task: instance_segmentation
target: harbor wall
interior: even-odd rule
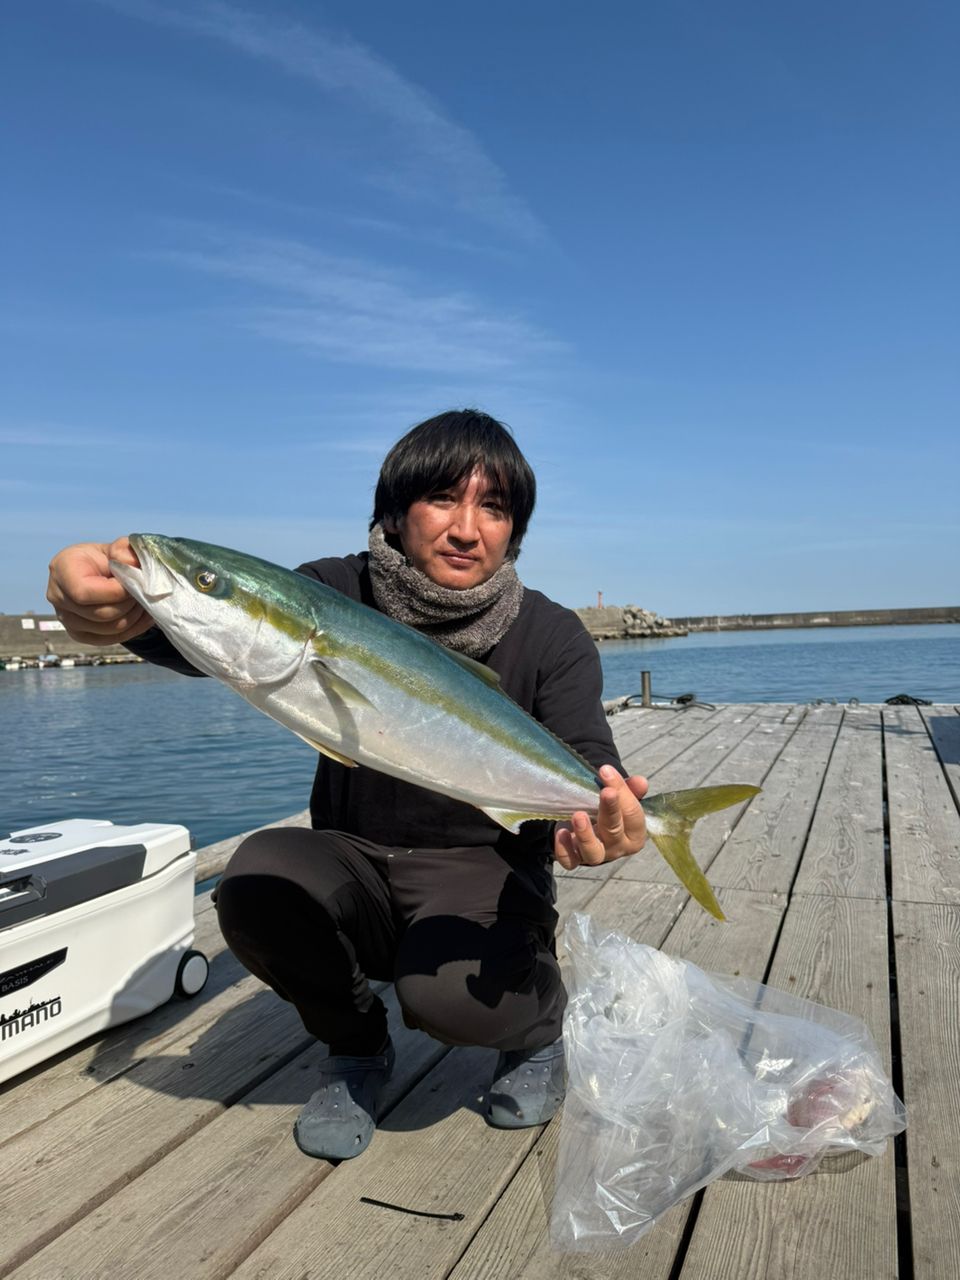
[[[781,613],[777,614],[704,615],[664,618],[633,605],[579,608],[576,612],[594,639],[632,638],[683,635],[689,632],[729,630],[773,630],[791,628],[870,626],[907,624],[960,623],[960,605],[918,608]]]
[[[889,609],[782,613],[774,614],[717,616],[712,615],[672,618],[674,624],[689,631],[742,630],[769,630],[791,628],[870,626],[960,623],[960,605],[902,609]]]
[[[54,614],[27,613],[11,615],[0,614],[0,659],[19,657],[27,659],[56,655],[60,657],[108,657],[131,656],[121,645],[95,646],[82,644],[70,638]]]

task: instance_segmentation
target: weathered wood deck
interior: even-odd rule
[[[446,1048],[405,1029],[391,1006],[399,1060],[380,1129],[365,1156],[336,1167],[300,1155],[290,1131],[322,1050],[305,1036],[292,1010],[264,989],[225,951],[207,893],[197,903],[197,943],[213,960],[209,986],[193,1003],[176,1002],[84,1045],[5,1087],[0,1112],[0,1274],[23,1280],[330,1277],[449,1277],[453,1280],[643,1277],[650,1280],[943,1278],[960,1276],[960,719],[956,708],[796,707],[762,704],[676,711],[628,711],[613,722],[625,762],[651,776],[654,790],[713,781],[753,781],[764,786],[755,802],[702,823],[695,846],[730,920],[719,925],[689,901],[653,849],[608,867],[559,877],[560,911],[578,910],[708,969],[745,974],[861,1016],[872,1029],[908,1107],[908,1131],[879,1159],[828,1164],[808,1179],[786,1184],[722,1179],[674,1210],[632,1249],[599,1255],[558,1255],[550,1250],[546,1226],[560,1119],[541,1129],[504,1133],[489,1129],[477,1114],[493,1051]],[[459,1222],[410,1216],[360,1201],[362,1196],[463,1217]],[[230,851],[228,841],[202,858],[202,878]]]

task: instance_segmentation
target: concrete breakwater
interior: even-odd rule
[[[755,630],[771,630],[796,628],[904,625],[960,623],[960,605],[922,608],[805,612],[754,615],[748,614],[726,616],[710,615],[682,617],[673,619],[673,624],[688,631]]]
[[[635,605],[588,607],[575,610],[595,640],[679,636],[702,631],[771,630],[796,628],[904,625],[960,623],[960,605],[916,608],[782,613],[774,614],[706,615],[665,618]]]
[[[595,640],[610,639],[664,637],[682,636],[687,634],[687,628],[673,620],[666,619],[636,605],[587,607],[575,610],[590,634]]]
[[[48,658],[55,655],[61,658],[132,660],[132,655],[120,645],[100,646],[86,645],[70,639],[56,615],[26,613],[11,615],[0,614],[0,660],[22,659],[35,665],[35,660]]]

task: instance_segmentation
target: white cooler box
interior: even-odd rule
[[[98,1031],[149,1012],[175,994],[194,995],[204,986],[209,968],[205,957],[193,949],[195,856],[187,829],[178,825],[149,824],[121,826],[107,821],[70,820],[0,836],[0,1082]]]

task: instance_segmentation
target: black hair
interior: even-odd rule
[[[433,493],[458,485],[478,468],[485,472],[496,487],[513,521],[509,554],[516,558],[535,505],[536,485],[534,474],[506,426],[485,413],[472,409],[446,411],[415,426],[392,447],[383,462],[376,489],[371,527],[387,518],[398,520],[405,515],[413,503]]]

